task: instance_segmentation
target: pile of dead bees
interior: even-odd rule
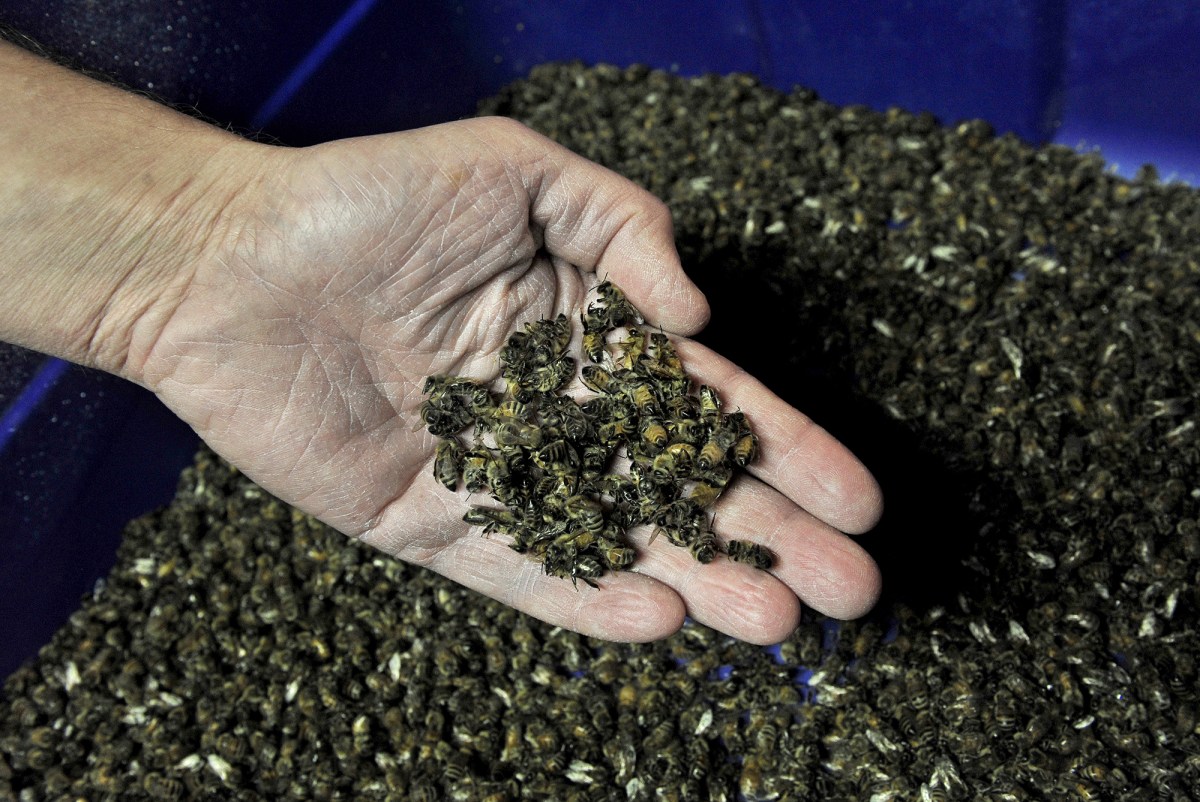
[[[576,360],[569,354],[572,326],[566,315],[532,322],[510,337],[500,356],[505,387],[497,394],[485,382],[461,377],[433,376],[426,381],[422,417],[432,434],[441,438],[434,467],[436,478],[454,492],[461,482],[469,493],[487,492],[505,507],[472,506],[463,517],[468,523],[512,538],[511,547],[543,563],[547,574],[590,583],[610,570],[628,569],[638,555],[625,536],[631,527],[646,524],[705,564],[721,552],[764,569],[771,566],[772,556],[763,546],[737,540],[722,548],[706,513],[736,474],[757,454],[757,441],[743,412],[724,413],[717,390],[701,385],[695,395],[677,352],[664,332],[646,330],[642,316],[616,285],[606,281],[598,286],[599,298],[582,315],[582,350],[590,363],[580,370],[583,385],[598,394],[581,404],[561,391],[576,375]]]

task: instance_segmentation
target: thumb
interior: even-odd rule
[[[691,335],[702,329],[710,317],[707,299],[684,272],[674,243],[672,219],[668,207],[658,198],[617,173],[584,158],[516,122],[502,118],[486,118],[480,121],[495,129],[491,133],[505,141],[503,151],[529,194],[531,222],[543,231],[544,246],[550,255],[618,284],[633,303],[647,315],[648,322],[678,334]]]

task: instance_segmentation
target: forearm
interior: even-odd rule
[[[246,141],[136,95],[103,85],[0,41],[0,255],[0,339],[140,380],[140,362],[188,285],[192,268],[222,235],[227,210],[246,182],[234,173]]]

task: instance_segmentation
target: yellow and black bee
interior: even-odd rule
[[[565,506],[566,515],[569,521],[573,522],[587,531],[594,534],[600,532],[605,523],[603,505],[597,500],[581,494],[576,494],[566,499]]]
[[[563,478],[572,477],[578,472],[580,461],[578,451],[569,442],[559,437],[543,446],[531,455],[534,464],[549,475]]]
[[[656,413],[659,407],[659,399],[652,384],[636,378],[629,372],[625,372],[619,377],[621,389],[634,405],[638,413],[645,415]]]
[[[727,452],[737,440],[737,432],[730,427],[719,426],[712,433],[698,453],[696,464],[699,469],[703,471],[709,470],[718,465],[723,461]]]
[[[488,467],[492,460],[492,453],[486,449],[476,448],[467,452],[462,459],[462,477],[467,491],[471,493],[479,492],[488,486]]]
[[[589,330],[586,315],[584,318],[584,330],[582,346],[583,351],[590,361],[594,363],[602,363],[607,349],[607,343],[605,332],[601,330]]]
[[[641,357],[638,365],[640,370],[668,382],[682,380],[686,382],[687,378],[682,362],[667,336],[660,332],[654,332],[649,339],[649,346]]]
[[[627,299],[622,291],[610,282],[606,281],[597,286],[599,297],[597,301],[589,305],[586,313],[583,317],[585,332],[590,331],[608,332],[621,327],[641,324],[643,320],[639,312]]]
[[[597,431],[600,441],[607,444],[618,444],[636,433],[635,420],[631,417],[620,417],[601,424]]]
[[[621,570],[630,566],[636,558],[636,550],[615,540],[605,539],[599,543],[600,552],[609,568],[616,570]]]
[[[686,474],[690,472],[698,454],[696,447],[690,443],[686,442],[673,442],[666,445],[665,452],[671,455],[679,471]]]
[[[625,338],[619,343],[622,349],[620,361],[620,365],[623,369],[635,370],[645,354],[647,339],[645,334],[640,328],[633,327],[626,329]]]
[[[641,436],[642,442],[656,449],[665,448],[668,442],[669,435],[665,426],[661,420],[651,417],[647,417],[640,422],[639,432]]]
[[[716,424],[721,414],[721,402],[716,390],[708,385],[701,385],[698,391],[699,397],[699,412],[701,420],[708,425],[712,426]]]
[[[696,506],[700,508],[706,508],[712,506],[722,493],[723,488],[700,481],[695,483],[689,493],[687,498]]]
[[[429,397],[422,403],[419,412],[422,421],[435,436],[448,437],[458,433],[475,423],[478,419],[487,415],[492,403],[490,394],[485,384],[476,380],[457,376],[435,375],[426,378],[423,390]]]
[[[754,460],[758,452],[758,441],[756,436],[752,432],[747,432],[740,437],[734,444],[731,451],[733,462],[739,467],[745,467]]]
[[[536,368],[530,374],[524,388],[540,394],[548,394],[556,392],[575,375],[575,363],[572,357],[563,357]]]
[[[592,432],[592,422],[586,414],[581,406],[566,396],[551,394],[541,398],[541,412],[542,422],[545,427],[560,429],[566,437],[576,441],[583,441],[589,438]]]
[[[715,533],[702,528],[688,543],[688,548],[692,555],[699,563],[706,564],[712,562],[718,553],[718,548]]]
[[[495,439],[498,446],[518,446],[530,448],[536,448],[541,445],[543,432],[541,428],[533,424],[526,423],[516,420],[507,420],[497,426],[495,432]]]
[[[771,568],[774,563],[774,556],[766,547],[749,541],[737,540],[730,540],[726,546],[726,552],[732,560],[748,564],[756,568],[764,570]]]
[[[581,372],[581,380],[586,387],[598,393],[611,394],[618,392],[619,386],[609,371],[597,365],[584,366]]]
[[[455,491],[463,469],[463,450],[457,441],[453,439],[446,439],[439,442],[436,450],[434,466],[434,475],[448,490]]]
[[[499,532],[503,534],[511,534],[521,527],[522,520],[517,513],[509,509],[498,509],[474,506],[470,508],[462,517],[465,522],[474,526],[480,526],[484,528],[484,534]]]

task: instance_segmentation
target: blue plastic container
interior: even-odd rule
[[[426,125],[470,115],[478,101],[543,61],[571,59],[619,64],[643,63],[682,74],[749,72],[785,91],[797,83],[814,88],[829,101],[934,111],[945,123],[978,116],[1034,142],[1054,141],[1101,151],[1123,175],[1145,162],[1157,163],[1161,176],[1195,182],[1200,161],[1200,49],[1200,9],[1190,4],[1048,0],[891,2],[662,0],[656,3],[493,0],[487,3],[371,0],[244,0],[238,3],[138,0],[88,6],[63,0],[0,3],[0,20],[74,62],[248,132],[262,132],[290,145]],[[198,444],[194,436],[149,394],[120,380],[13,348],[0,347],[0,676],[35,653],[111,565],[122,522],[169,501],[178,474]]]

